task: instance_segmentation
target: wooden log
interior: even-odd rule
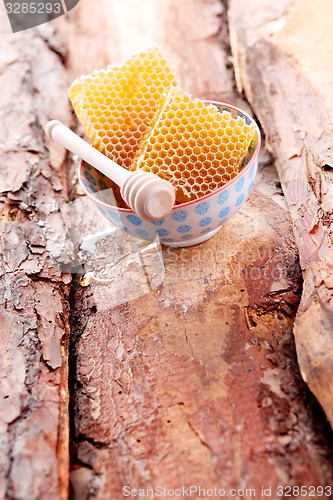
[[[68,71],[72,78],[90,72],[95,69],[104,67],[108,64],[119,64],[138,51],[147,49],[154,43],[160,44],[165,54],[174,67],[184,89],[199,98],[224,101],[234,105],[246,106],[246,102],[239,97],[234,91],[233,71],[227,54],[220,47],[228,44],[228,35],[226,25],[220,21],[226,14],[219,1],[201,0],[194,2],[190,0],[165,0],[159,3],[154,0],[148,0],[141,4],[134,0],[119,2],[115,0],[101,0],[100,9],[90,9],[86,6],[79,6],[67,17],[71,20],[67,25],[56,21],[57,33],[68,48],[66,59]],[[104,34],[101,38],[96,38],[97,31]]]
[[[193,249],[163,250],[165,276],[161,286],[144,289],[139,297],[136,292],[140,282],[139,270],[129,275],[129,265],[118,280],[134,299],[119,305],[113,293],[116,282],[110,286],[91,285],[87,288],[77,287],[72,332],[74,343],[71,362],[76,368],[73,394],[76,459],[73,465],[72,484],[78,498],[120,498],[124,487],[147,488],[159,485],[168,488],[198,484],[203,488],[254,488],[258,493],[262,485],[276,487],[280,484],[324,485],[332,483],[332,468],[325,436],[325,419],[319,414],[314,428],[309,415],[313,410],[298,372],[292,336],[293,316],[299,301],[299,270],[288,213],[256,193],[243,211],[233,218],[212,240]],[[94,215],[89,221],[84,218],[85,229],[95,233]],[[152,275],[151,268],[148,264],[146,274]]]
[[[333,112],[332,89],[333,66],[328,54],[333,42],[333,34],[329,24],[333,14],[333,4],[328,0],[314,4],[309,0],[293,2],[286,0],[273,7],[271,2],[258,0],[231,0],[228,4],[232,45],[239,90],[243,89],[262,125],[274,156],[293,222],[295,238],[299,252],[304,281],[302,299],[298,312],[294,330],[298,355],[302,376],[321,404],[329,420],[333,424],[333,256],[332,223],[333,204],[332,149],[333,134],[332,121]]]
[[[61,272],[71,248],[66,241],[67,233],[63,209],[66,199],[66,182],[63,170],[64,152],[51,144],[45,145],[42,126],[54,113],[68,123],[70,116],[68,104],[64,96],[66,87],[60,47],[55,46],[51,34],[37,30],[0,38],[0,61],[1,111],[0,145],[1,149],[0,208],[1,213],[0,228],[0,332],[1,379],[0,386],[0,499],[67,499],[68,481],[68,413],[67,348],[69,329],[69,309],[68,302],[70,274]]]
[[[259,495],[261,486],[331,484],[333,475],[326,438],[325,419],[308,393],[298,373],[292,333],[294,318],[300,296],[300,271],[288,212],[256,192],[244,209],[236,216],[210,241],[193,248],[163,251],[164,280],[162,269],[156,269],[156,261],[129,259],[117,275],[110,273],[111,284],[82,286],[78,282],[73,294],[71,364],[72,368],[73,458],[71,477],[73,498],[121,499],[124,486],[148,488],[158,485],[173,488],[195,484],[205,488],[255,488]],[[168,0],[159,4],[152,0],[140,5],[134,1],[119,2],[103,0],[101,10],[92,12],[82,4],[73,11],[68,27],[58,26],[58,33],[69,42],[68,71],[73,77],[109,63],[116,63],[154,41],[159,42],[176,66],[187,90],[200,97],[212,97],[237,104],[243,101],[233,93],[233,82],[228,65],[228,54],[220,48],[221,33],[226,33],[226,25],[220,21],[226,15],[219,1],[179,2]],[[77,233],[86,236],[102,229],[96,212],[82,200],[76,216]],[[98,26],[103,44],[92,39],[93,26]],[[121,295],[120,284],[126,289],[127,299]]]

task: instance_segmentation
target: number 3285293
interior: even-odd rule
[[[5,7],[8,14],[52,14],[50,13],[58,14],[62,11],[61,7],[61,3],[49,3],[51,2],[43,3],[39,2],[25,3],[26,2],[20,3],[16,2],[14,3],[5,3]]]
[[[278,486],[276,489],[276,495],[283,498],[290,497],[302,497],[302,496],[318,498],[319,497],[327,497],[331,498],[332,492],[332,486]]]

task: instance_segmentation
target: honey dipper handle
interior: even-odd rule
[[[88,163],[93,166],[121,187],[123,182],[132,174],[114,162],[92,146],[87,143],[71,130],[58,120],[51,120],[45,127],[45,131],[48,136],[56,142],[64,147],[68,150],[77,155]]]
[[[53,140],[81,158],[101,172],[118,185],[121,189],[121,194],[124,200],[139,216],[151,221],[155,221],[164,217],[169,214],[175,202],[175,193],[173,187],[169,182],[162,179],[156,175],[139,170],[134,172],[130,172],[120,166],[93,147],[87,143],[76,134],[59,121],[51,120],[45,127],[46,134]]]

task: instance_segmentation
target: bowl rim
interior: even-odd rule
[[[258,138],[256,148],[248,164],[233,178],[222,186],[203,196],[197,199],[176,205],[172,208],[171,212],[187,207],[193,204],[205,201],[212,196],[228,188],[248,171],[258,158],[261,145],[261,134],[257,123],[254,118],[240,108],[223,102],[205,99],[199,99],[204,103],[223,106],[232,110],[239,112],[247,118],[254,124]],[[86,188],[83,183],[82,176],[82,172],[84,160],[80,159],[78,170],[78,180],[81,188],[84,192],[93,202],[102,207],[126,214],[136,214],[132,209],[128,209],[115,206],[102,201],[92,195]]]

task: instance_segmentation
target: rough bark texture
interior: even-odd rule
[[[68,122],[68,106],[65,98],[64,71],[58,49],[52,46],[52,40],[37,31],[20,35],[9,35],[1,38],[0,80],[1,96],[0,162],[1,166],[0,191],[0,305],[0,355],[1,359],[0,378],[0,498],[21,499],[67,499],[68,479],[68,415],[67,346],[69,329],[68,322],[69,313],[68,300],[70,275],[61,274],[60,264],[67,252],[66,231],[61,211],[65,201],[65,181],[62,169],[64,152],[50,145],[45,145],[41,125],[56,112],[59,117]]]
[[[333,237],[332,231],[333,195],[333,158],[332,153],[333,131],[332,121],[333,113],[332,87],[333,67],[329,54],[333,43],[333,33],[330,27],[333,11],[332,1],[324,0],[315,5],[311,0],[283,1],[273,6],[268,0],[231,0],[229,13],[232,45],[234,54],[238,86],[244,90],[265,132],[273,153],[293,222],[294,232],[304,279],[302,300],[298,312],[294,330],[298,355],[302,376],[320,402],[329,420],[333,424]]]
[[[184,484],[199,484],[203,487],[219,485],[225,488],[285,484],[329,484],[333,481],[329,449],[326,443],[330,435],[324,418],[309,395],[298,373],[292,333],[294,317],[300,296],[300,275],[288,213],[257,192],[243,210],[213,239],[195,248],[163,251],[165,277],[163,283],[158,285],[162,270],[137,259],[128,260],[117,276],[111,273],[111,285],[82,287],[78,284],[72,295],[72,365],[73,462],[71,475],[74,498],[121,499],[123,486],[146,487],[160,484],[171,488]],[[59,31],[70,47],[75,40],[75,49],[67,54],[68,71],[73,77],[109,63],[116,63],[157,40],[176,66],[185,87],[195,95],[223,100],[245,107],[245,103],[234,93],[228,52],[221,49],[227,35],[223,5],[218,1],[180,2],[170,0],[159,3],[150,0],[143,5],[133,1],[119,2],[103,0],[100,11],[92,13],[82,5],[74,11],[67,30],[62,26]],[[77,233],[86,236],[99,230],[94,212],[83,203],[76,216]],[[103,34],[103,46],[91,38],[96,25]],[[124,303],[120,282],[126,290],[126,295],[134,300]],[[82,46],[83,57],[78,57],[77,49]],[[152,287],[151,277],[160,272]],[[109,15],[101,16],[102,7]]]
[[[165,276],[162,285],[143,290],[141,297],[113,307],[112,287],[91,284],[88,288],[79,287],[73,297],[73,346],[71,364],[76,367],[73,400],[76,457],[73,462],[72,485],[77,498],[121,499],[123,486],[147,488],[158,485],[174,488],[184,485],[200,484],[204,488],[219,486],[225,488],[254,488],[259,492],[262,485],[275,487],[279,484],[331,484],[332,478],[329,450],[325,442],[325,418],[313,412],[315,408],[298,373],[292,334],[293,318],[299,299],[299,270],[288,213],[260,195],[254,194],[244,210],[236,216],[210,241],[191,249],[163,250]],[[128,282],[128,268],[121,279],[128,287],[127,295],[135,295],[141,281],[139,264],[131,262],[132,276]],[[85,230],[95,231],[95,223],[84,218]]]
[[[109,227],[85,197],[68,204],[65,165],[69,166],[71,197],[76,189],[72,175],[76,163],[63,150],[45,140],[41,126],[52,117],[69,124],[72,118],[66,96],[68,83],[78,75],[120,60],[156,41],[161,43],[170,60],[174,61],[184,87],[198,97],[224,100],[246,109],[247,103],[235,94],[227,40],[226,12],[219,0],[145,0],[83,1],[68,15],[32,31],[1,38],[0,79],[1,88],[0,177],[1,234],[0,279],[0,358],[0,498],[27,500],[67,498],[68,465],[68,327],[70,275],[64,272],[70,255],[77,250],[77,269],[85,272],[91,266],[109,279],[101,286],[78,279],[71,294],[72,322],[70,363],[72,444],[71,496],[77,499],[121,499],[123,485],[135,487],[199,485],[203,488],[218,486],[225,488],[256,488],[259,495],[261,486],[332,484],[332,450],[328,444],[332,435],[322,412],[299,375],[292,332],[301,292],[300,271],[289,213],[256,191],[244,208],[213,239],[197,247],[175,250],[135,246],[134,242],[117,232],[95,244],[101,254],[84,252],[89,245],[89,237]]]

